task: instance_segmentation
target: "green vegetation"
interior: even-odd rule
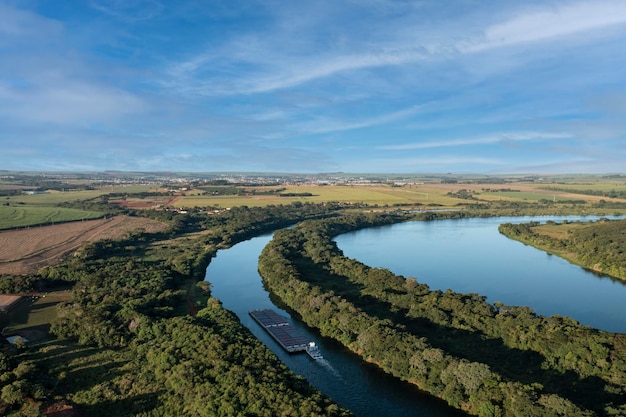
[[[350,215],[339,218],[303,222],[295,228],[278,232],[262,254],[258,268],[267,286],[308,324],[397,377],[412,382],[422,389],[447,401],[450,405],[480,416],[557,416],[624,415],[626,411],[623,399],[626,394],[626,335],[603,332],[580,325],[573,320],[557,316],[546,318],[528,308],[489,304],[480,295],[433,291],[414,279],[395,275],[384,269],[367,267],[357,261],[344,257],[331,238],[344,232],[406,219],[406,217],[363,215]],[[430,213],[427,218],[449,217],[450,213]]]
[[[7,373],[3,380],[12,388],[3,388],[0,405],[8,415],[36,414],[51,402],[63,402],[77,408],[83,415],[210,416],[259,415],[345,416],[349,414],[292,373],[229,312],[223,309],[218,300],[210,297],[210,284],[201,281],[208,262],[218,249],[248,238],[307,218],[332,215],[340,206],[295,205],[258,209],[238,208],[215,216],[186,215],[153,211],[142,212],[157,217],[168,217],[172,228],[165,234],[135,234],[122,241],[107,240],[89,244],[76,256],[59,265],[45,268],[38,277],[13,277],[13,284],[26,286],[41,281],[74,284],[70,300],[59,305],[51,330],[59,339],[23,350],[9,359],[16,367],[6,366]],[[28,367],[29,372],[14,376],[18,366]]]
[[[38,378],[40,377],[39,373],[34,364],[30,361],[21,361],[11,355],[7,355],[11,348],[7,346],[7,342],[2,338],[0,342],[0,415],[40,416],[40,407],[41,401],[46,397],[46,390]],[[21,414],[11,413],[11,409],[20,408]],[[24,398],[28,398],[31,400],[24,403]]]
[[[619,182],[613,181],[587,182],[583,184],[562,184],[540,187],[543,189],[552,191],[573,193],[585,195],[596,196],[611,198],[615,198],[626,199],[626,184],[623,180]]]
[[[445,195],[444,191],[428,191],[415,187],[395,187],[388,185],[381,184],[369,186],[349,186],[345,185],[327,186],[311,185],[289,186],[284,187],[279,190],[262,187],[255,192],[239,193],[235,195],[226,192],[209,195],[189,195],[179,198],[176,203],[179,207],[233,207],[245,204],[249,206],[262,206],[295,202],[323,203],[328,202],[343,202],[355,204],[364,204],[372,206],[414,205],[419,206],[423,204],[454,204],[460,201]]]
[[[0,292],[24,292],[72,287],[71,293],[51,315],[55,300],[44,303],[7,327],[10,332],[49,326],[56,337],[34,345],[0,346],[0,415],[38,415],[50,404],[66,404],[84,415],[153,416],[187,415],[210,416],[260,415],[341,416],[349,414],[292,373],[210,294],[210,284],[202,281],[206,267],[217,250],[258,235],[306,221],[291,229],[281,230],[264,251],[259,267],[269,287],[308,323],[389,372],[470,413],[483,416],[530,416],[625,415],[626,336],[592,330],[564,317],[545,318],[524,307],[489,305],[481,295],[434,291],[414,279],[396,276],[384,269],[371,268],[342,256],[330,238],[341,232],[399,221],[479,216],[589,213],[614,214],[626,211],[626,203],[619,198],[573,195],[572,186],[584,191],[579,178],[558,178],[562,191],[539,192],[546,184],[537,178],[505,179],[500,178],[426,177],[427,184],[392,184],[379,177],[366,177],[380,183],[365,185],[284,185],[278,182],[232,184],[222,179],[186,184],[179,178],[161,187],[162,176],[136,173],[130,186],[95,184],[86,174],[68,181],[29,175],[6,181],[1,210],[33,210],[30,215],[58,222],[61,214],[114,213],[154,218],[170,225],[166,232],[149,234],[138,231],[119,241],[106,240],[85,245],[74,256],[29,276],[0,276]],[[163,209],[134,209],[111,202],[138,203],[150,200],[187,208],[187,214]],[[602,253],[609,245],[616,254],[620,246],[596,239],[601,233],[579,236]],[[50,190],[47,194],[17,195],[16,186]],[[413,209],[446,209],[447,211],[409,214]],[[7,224],[17,227],[21,215],[17,214]],[[622,177],[604,181],[617,188]],[[482,184],[493,184],[501,190],[487,191]],[[138,184],[138,180],[150,177],[151,184]]]
[[[0,206],[0,230],[5,229],[55,223],[61,223],[80,220],[87,220],[102,217],[103,213],[101,212],[59,207],[47,207],[19,205],[17,206]]]
[[[544,193],[529,192],[511,191],[490,191],[491,194],[496,194],[500,197],[507,197],[512,199],[531,200],[539,201],[544,200],[549,201],[551,200],[555,202],[558,201],[567,201],[571,199],[563,196],[551,196]]]
[[[585,268],[620,279],[626,280],[626,220],[611,220],[603,219],[597,222],[566,222],[560,223],[550,222],[544,226],[534,222],[522,224],[504,224],[499,227],[499,231],[508,237],[560,256]]]
[[[95,198],[110,192],[110,190],[79,190],[81,191],[51,192],[47,192],[42,194],[22,195],[7,197],[2,197],[1,201],[5,204],[15,205],[22,204],[32,206],[52,206],[69,202],[82,201]]]

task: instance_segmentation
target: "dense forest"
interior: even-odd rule
[[[261,255],[259,269],[266,285],[310,326],[319,329],[322,335],[335,339],[370,362],[469,413],[482,416],[609,416],[626,414],[626,335],[609,333],[583,326],[571,319],[559,316],[543,317],[528,308],[487,303],[481,295],[434,291],[410,277],[397,276],[385,269],[369,267],[355,260],[344,257],[331,238],[345,232],[399,220],[387,215],[355,215],[331,219],[306,221],[291,229],[278,231]],[[446,216],[446,213],[429,213],[428,219]]]
[[[603,219],[597,222],[588,222],[583,225],[578,222],[574,228],[567,222],[557,224],[553,222],[543,227],[538,223],[534,222],[519,224],[504,224],[499,226],[499,231],[508,237],[550,252],[558,254],[575,263],[591,270],[624,280],[626,280],[626,220],[613,220]],[[557,225],[561,229],[567,229],[557,235],[551,235],[546,229],[554,230]]]
[[[350,414],[295,375],[210,294],[210,283],[202,281],[205,268],[218,249],[230,245],[254,235],[318,216],[332,216],[340,205],[303,205],[254,208],[239,208],[214,216],[170,216],[170,230],[163,234],[138,233],[121,241],[102,241],[91,244],[63,263],[45,268],[40,275],[32,277],[3,277],[3,281],[24,289],[36,285],[73,284],[71,300],[59,306],[58,316],[50,331],[58,337],[35,347],[21,346],[16,353],[6,345],[0,351],[0,415],[39,415],[48,407],[72,406],[80,415],[153,416],[346,416]],[[157,217],[170,214],[145,212]]]

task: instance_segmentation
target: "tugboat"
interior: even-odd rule
[[[309,342],[308,346],[306,348],[306,352],[312,359],[316,360],[323,359],[323,357],[318,347],[315,342]]]

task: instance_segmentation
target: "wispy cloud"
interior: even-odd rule
[[[18,89],[0,85],[0,101],[6,106],[2,113],[11,118],[28,123],[39,122],[59,124],[76,124],[87,125],[94,123],[110,122],[120,117],[138,113],[148,109],[147,103],[127,92],[116,89],[62,79],[56,85],[44,86],[38,86],[38,88]]]
[[[243,74],[243,77],[225,78],[218,83],[213,80],[204,80],[202,74],[206,72],[207,67],[214,64],[214,60],[225,58],[212,53],[195,57],[187,61],[174,64],[168,71],[170,77],[162,82],[164,86],[174,89],[180,93],[210,96],[252,94],[265,93],[297,86],[344,72],[363,69],[405,64],[427,58],[421,50],[396,50],[347,55],[321,55],[313,58],[307,57],[295,57],[277,56],[272,66],[254,61],[243,61],[231,63],[235,67],[260,66],[250,75]],[[261,55],[275,55],[275,52],[257,53]],[[219,78],[220,74],[214,74]]]
[[[62,22],[27,11],[0,4],[0,47],[4,39],[8,39],[11,46],[2,51],[2,63],[0,67],[0,120],[4,120],[7,125],[17,126],[25,130],[38,124],[62,126],[69,128],[101,123],[111,123],[130,115],[146,112],[151,106],[138,95],[109,83],[105,78],[114,76],[113,67],[100,68],[97,61],[92,62],[93,56],[81,54],[74,49],[78,47],[67,28]]]
[[[487,169],[491,170],[496,169],[506,164],[506,160],[499,158],[491,158],[472,156],[440,155],[442,156],[420,157],[388,158],[370,158],[346,163],[343,168],[351,172],[368,172],[397,173],[408,172],[417,173],[440,172],[465,172],[475,170],[475,166],[480,166],[483,170]]]
[[[470,31],[447,36],[445,32],[445,22],[439,27],[429,27],[427,32],[416,30],[411,31],[404,28],[385,28],[385,37],[343,48],[323,48],[319,45],[310,44],[307,55],[295,52],[283,53],[283,49],[295,49],[285,46],[284,33],[267,32],[253,36],[245,34],[218,49],[211,49],[180,63],[174,63],[168,70],[170,77],[165,83],[183,93],[212,96],[266,93],[282,89],[291,88],[344,73],[375,68],[403,66],[424,62],[453,60],[464,54],[470,54],[507,46],[555,40],[626,23],[626,2],[610,1],[580,2],[554,6],[548,5],[518,10],[510,18],[479,28],[474,22]],[[231,71],[239,72],[239,76],[225,78],[216,83],[214,79],[204,81],[203,76],[211,66],[223,67],[228,61]]]
[[[0,47],[4,47],[8,51],[14,50],[19,51],[26,42],[36,42],[41,46],[47,46],[56,39],[63,33],[64,29],[63,25],[59,22],[36,14],[29,11],[22,10],[0,3]]]
[[[384,150],[390,150],[394,151],[401,150],[424,149],[450,147],[479,145],[492,144],[506,142],[512,142],[538,140],[558,140],[571,139],[572,135],[568,133],[527,132],[514,132],[512,133],[503,133],[475,138],[452,139],[433,141],[416,142],[403,144],[378,146],[377,149]]]
[[[404,119],[415,114],[420,110],[420,106],[411,106],[411,107],[397,111],[372,117],[357,121],[339,121],[335,119],[321,118],[305,123],[297,124],[292,128],[302,134],[318,134],[345,131],[370,127],[393,122]]]
[[[252,93],[259,93],[292,87],[314,80],[327,77],[335,74],[347,71],[378,67],[398,65],[420,60],[425,58],[423,52],[415,50],[400,50],[392,52],[384,51],[359,55],[338,56],[319,64],[316,62],[309,62],[298,68],[291,69],[290,74],[284,74],[280,76],[264,77],[252,80],[249,86],[243,86],[239,92]]]
[[[461,2],[372,0],[340,2],[326,0],[304,3],[245,0],[220,1],[208,6],[194,0],[167,2],[156,0],[90,0],[75,7],[57,8],[45,2],[0,2],[0,140],[3,145],[0,163],[61,160],[57,166],[78,167],[88,160],[104,168],[181,167],[272,170],[295,169],[448,171],[537,167],[616,166],[625,156],[623,74],[626,58],[622,52],[626,34],[626,2],[619,0],[522,0],[518,2]]]
[[[554,6],[546,6],[526,11],[502,22],[484,28],[484,38],[472,43],[462,42],[458,48],[463,52],[475,52],[496,47],[501,47],[519,44],[552,40],[591,31],[595,31],[615,25],[626,23],[626,2],[612,0],[606,1],[601,0],[592,2],[578,2]]]
[[[128,22],[134,22],[153,18],[162,12],[164,8],[160,1],[156,0],[91,0],[90,5],[95,9],[106,14]]]

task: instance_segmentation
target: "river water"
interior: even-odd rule
[[[336,237],[336,241],[345,254],[372,266],[386,267],[396,273],[413,277],[435,289],[451,289],[458,292],[474,292],[487,296],[490,302],[501,301],[509,305],[528,305],[542,315],[561,314],[573,317],[582,323],[612,331],[626,331],[626,286],[621,282],[597,276],[558,258],[506,238],[497,231],[498,224],[506,222],[524,222],[559,218],[541,217],[523,218],[515,217],[404,223],[362,230]],[[257,270],[258,257],[272,235],[265,235],[238,244],[231,248],[219,251],[207,269],[206,280],[212,284],[212,294],[221,300],[225,308],[237,314],[240,320],[294,372],[304,377],[313,385],[359,417],[379,416],[392,417],[425,416],[432,417],[464,415],[439,400],[423,393],[411,386],[386,375],[371,365],[367,364],[335,342],[322,337],[291,316],[264,288]],[[308,338],[317,342],[324,356],[322,361],[313,361],[305,354],[288,354],[249,316],[248,310],[270,307],[285,317]]]
[[[498,232],[498,225],[502,223],[522,223],[532,221],[593,220],[598,217],[546,217],[533,217],[473,218],[469,219],[401,223],[383,227],[367,229],[339,236],[335,240],[346,256],[357,259],[367,265],[387,268],[397,274],[413,277],[435,289],[485,295],[490,303],[500,301],[507,305],[529,306],[540,314],[548,316],[558,314],[571,317],[583,324],[613,332],[626,332],[626,282],[599,275],[585,270],[562,259],[505,237]]]
[[[271,240],[271,235],[265,235],[240,243],[228,249],[219,251],[207,269],[206,280],[211,283],[212,294],[220,300],[225,308],[236,313],[243,324],[281,359],[291,370],[307,379],[311,384],[359,417],[403,417],[418,416],[429,417],[462,416],[465,415],[449,407],[443,402],[421,392],[410,385],[397,380],[383,373],[371,365],[364,363],[357,357],[332,340],[322,337],[291,316],[288,312],[282,309],[279,301],[270,299],[270,295],[263,287],[262,282],[257,270],[258,258],[263,248]],[[324,357],[324,360],[314,361],[305,354],[288,354],[249,316],[248,311],[259,308],[272,308],[284,317],[311,340],[317,342]]]

